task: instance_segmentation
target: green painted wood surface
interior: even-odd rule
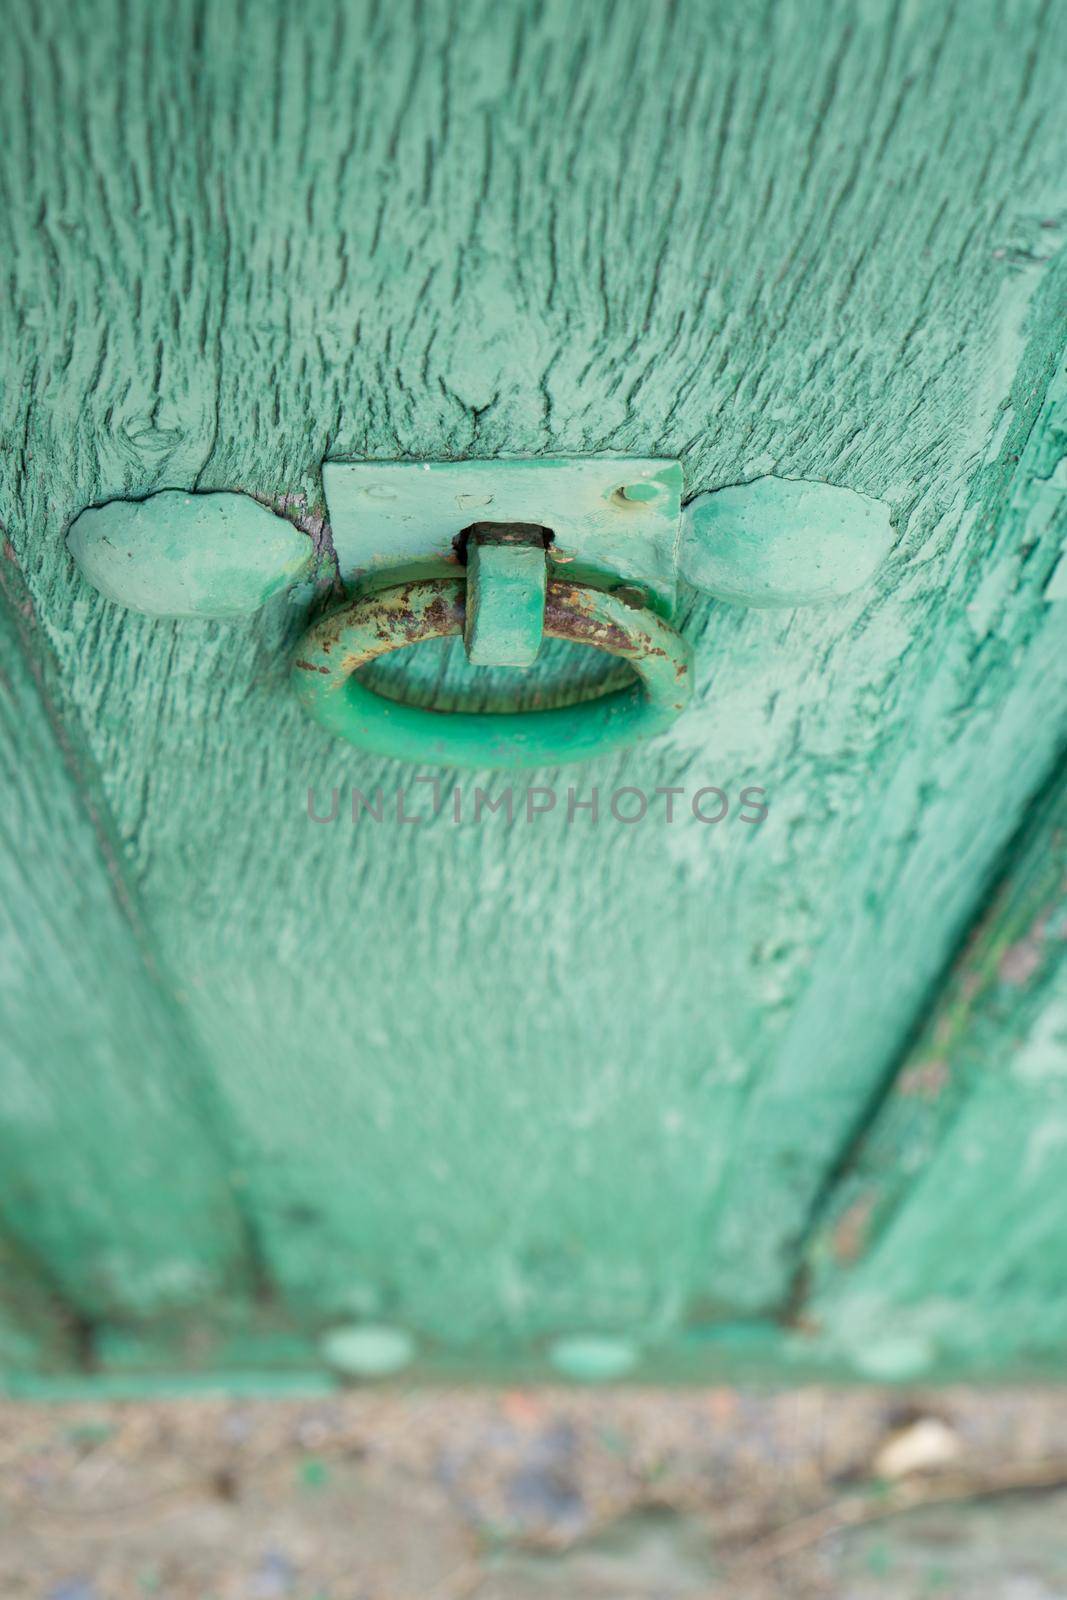
[[[852,1158],[810,1247],[814,1272],[811,1317],[856,1362],[876,1376],[913,1377],[964,1365],[972,1370],[1061,1366],[1067,1339],[1067,1298],[1064,1267],[1067,1223],[1067,771],[1063,768],[1029,826],[1007,877],[997,891],[880,1111]]]
[[[181,998],[168,990],[144,924],[52,656],[9,546],[0,561],[0,774],[4,803],[0,810],[0,950],[4,976],[0,1068],[4,1105],[0,1125],[0,1209],[7,1231],[44,1262],[48,1277],[82,1315],[162,1312],[239,1290],[244,1258],[243,1229],[232,1196],[191,1031],[181,1015]]]
[[[368,1317],[410,1329],[426,1358],[483,1360],[554,1337],[623,1331],[663,1364],[685,1330],[780,1313],[793,1302],[808,1224],[1062,746],[1067,722],[1064,609],[1052,580],[1062,545],[1064,309],[1061,4],[725,3],[307,4],[44,2],[6,15],[8,66],[0,83],[0,230],[11,298],[0,403],[0,512],[39,621],[29,660],[54,656],[61,727],[75,731],[144,943],[119,909],[55,737],[16,712],[17,773],[39,794],[1,869],[33,913],[4,1000],[20,1007],[12,1076],[36,1092],[7,1095],[8,1224],[81,1312],[137,1319],[191,1293],[207,1311],[248,1274],[295,1328]],[[681,458],[689,496],[768,475],[832,482],[890,506],[898,542],[872,587],[820,608],[760,612],[690,599],[687,629],[698,650],[698,705],[656,746],[582,768],[578,789],[720,785],[733,801],[722,825],[567,821],[565,804],[531,822],[453,822],[449,808],[417,825],[308,821],[306,793],[404,788],[409,815],[430,809],[410,770],[331,744],[287,694],[287,658],[308,608],[278,596],[253,620],[156,622],[117,610],[81,583],[63,546],[66,527],[87,505],[161,489],[242,490],[286,513],[328,551],[319,472],[326,456],[432,459],[598,451]],[[767,822],[745,827],[734,797],[748,784],[768,791]],[[73,908],[56,836],[73,839],[85,914]],[[471,683],[457,652],[431,666],[445,687]]]

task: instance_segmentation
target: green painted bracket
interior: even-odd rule
[[[464,639],[467,656],[472,665],[530,667],[537,658],[544,636],[544,614],[547,582],[546,529],[532,525],[482,523],[471,528],[466,545],[467,570]]]
[[[601,588],[633,587],[660,616],[672,616],[677,594],[676,571],[683,479],[680,462],[654,458],[547,458],[442,462],[377,462],[327,461],[323,467],[323,485],[340,577],[349,593],[394,584],[403,579],[455,576],[465,535],[472,525],[487,521],[533,525],[550,530],[549,574]]]
[[[681,710],[689,695],[689,648],[667,623],[674,610],[682,473],[677,461],[599,457],[423,463],[326,462],[323,479],[340,576],[356,602],[310,630],[297,650],[293,686],[310,713],[331,732],[376,753],[451,765],[521,767],[585,759],[660,732]],[[380,697],[356,675],[360,666],[402,645],[462,632],[469,661],[476,666],[531,667],[545,635],[597,646],[633,663],[639,682],[602,698],[534,713],[464,713],[427,710]]]
[[[660,695],[655,674],[638,664],[644,688],[536,715],[438,713],[383,700],[354,675],[374,655],[421,638],[461,631],[473,665],[530,667],[540,650],[546,594],[564,575],[595,609],[605,590],[661,619],[670,619],[675,608],[677,572],[705,592],[745,605],[798,605],[846,594],[872,575],[892,540],[887,509],[870,498],[828,485],[770,478],[698,498],[682,518],[680,464],[671,461],[599,457],[421,463],[326,462],[323,479],[341,580],[360,602],[304,637],[293,674],[297,692],[316,720],[349,741],[383,754],[462,765],[518,766],[579,759],[645,736],[677,713],[675,685]],[[447,581],[466,559],[465,612],[452,615],[434,584]],[[683,660],[683,641],[667,627],[666,657],[671,664]],[[431,627],[426,603],[441,612]]]

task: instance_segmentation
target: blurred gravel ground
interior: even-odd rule
[[[732,1390],[465,1391],[367,1389],[328,1400],[37,1405],[0,1403],[0,1600],[557,1600],[972,1600],[1067,1600],[1067,1391],[942,1391],[930,1396],[808,1389],[779,1395]]]

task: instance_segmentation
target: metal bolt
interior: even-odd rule
[[[617,496],[627,503],[648,503],[658,498],[663,492],[661,485],[653,481],[638,482],[620,487],[616,492]]]

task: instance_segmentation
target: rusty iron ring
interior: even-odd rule
[[[293,689],[309,714],[332,734],[378,754],[420,763],[450,766],[521,768],[587,759],[662,732],[684,708],[691,694],[691,650],[680,635],[649,609],[635,609],[616,596],[584,585],[550,579],[546,588],[545,635],[595,647],[631,663],[639,681],[595,699],[548,710],[474,713],[412,706],[381,696],[355,676],[359,669],[383,655],[425,640],[463,634],[466,589],[463,579],[439,578],[407,582],[356,599],[312,626],[299,644],[292,667]]]

